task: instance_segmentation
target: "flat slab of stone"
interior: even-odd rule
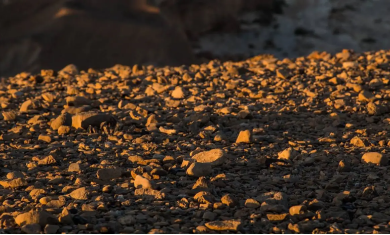
[[[209,229],[217,231],[238,231],[241,227],[241,221],[235,220],[225,220],[223,221],[214,221],[206,223],[205,222],[205,226]]]
[[[369,152],[364,154],[363,154],[362,158],[362,162],[366,163],[370,163],[375,164],[381,166],[386,166],[388,163],[388,159],[387,155],[377,152]]]
[[[226,160],[226,155],[222,149],[211,149],[213,150],[205,151],[201,152],[194,155],[192,158],[193,159],[197,162],[204,163],[209,163],[213,166],[218,166],[223,164]]]

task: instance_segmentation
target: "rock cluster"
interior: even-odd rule
[[[326,53],[314,53],[307,57],[279,60],[266,56],[260,56],[239,62],[227,62],[211,61],[207,64],[173,67],[116,66],[102,70],[79,71],[75,66],[68,66],[61,71],[45,70],[38,74],[22,73],[4,80],[0,87],[0,154],[1,158],[0,191],[1,228],[8,233],[199,233],[220,232],[243,233],[390,233],[389,195],[388,182],[389,112],[390,89],[389,80],[389,50],[358,54],[345,50],[333,56]]]

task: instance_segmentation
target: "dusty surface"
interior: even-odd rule
[[[359,233],[390,232],[388,224],[390,220],[388,179],[389,111],[389,50],[360,54],[344,51],[333,56],[315,53],[306,58],[278,60],[271,57],[260,56],[246,61],[235,63],[212,61],[207,64],[177,67],[165,67],[117,66],[100,71],[94,70],[80,71],[72,64],[60,71],[45,70],[38,74],[22,73],[2,81],[0,95],[1,106],[0,133],[1,162],[0,195],[1,227],[4,232],[87,233],[203,233],[207,232],[256,233]]]

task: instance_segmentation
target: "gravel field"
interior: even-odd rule
[[[2,80],[0,86],[0,160],[0,226],[3,233],[265,233],[389,233],[390,209],[388,160],[390,96],[390,50],[356,54],[346,49],[334,55],[314,52],[307,57],[279,60],[271,56],[259,56],[240,62],[227,62],[211,61],[206,64],[176,67],[115,66],[104,70],[79,71],[75,65],[69,65],[60,71],[42,70],[40,74],[23,73]]]

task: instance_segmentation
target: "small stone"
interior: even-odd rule
[[[72,216],[67,208],[65,207],[62,211],[59,217],[59,222],[63,224],[68,224],[70,225],[74,223],[72,217]]]
[[[45,135],[41,134],[38,136],[38,140],[40,140],[44,142],[49,143],[52,141],[51,137],[49,135]]]
[[[163,170],[165,169],[160,168],[157,168],[153,169],[150,173],[151,175],[166,176],[168,174],[167,171]]]
[[[208,232],[206,231],[208,231],[206,226],[200,225],[198,226],[197,226],[195,230],[196,230],[197,233],[204,234]]]
[[[222,221],[214,221],[206,223],[205,226],[209,229],[219,231],[237,231],[241,229],[241,221],[235,220],[226,220]]]
[[[81,171],[80,164],[78,163],[72,163],[69,165],[68,172],[79,172]]]
[[[135,155],[131,155],[133,156],[129,156],[128,159],[130,162],[135,163],[143,162],[144,160],[141,156]]]
[[[126,216],[122,216],[118,218],[118,222],[122,225],[132,225],[136,223],[136,219],[131,215],[124,215]]]
[[[260,207],[260,203],[254,199],[247,199],[245,202],[245,206],[249,208],[256,208]]]
[[[284,150],[283,151],[278,153],[278,159],[285,160],[291,160],[295,157],[296,153],[294,149],[290,147],[291,148],[288,148]]]
[[[16,216],[15,221],[19,226],[21,226],[29,224],[38,224],[43,227],[47,224],[53,224],[57,223],[57,219],[52,215],[46,211],[42,210],[32,210],[29,212],[23,213]]]
[[[223,164],[226,160],[226,155],[225,155],[223,150],[219,149],[213,149],[213,150],[201,152],[194,155],[192,158],[193,159],[197,162],[202,163],[209,163],[213,166],[218,166]]]
[[[44,229],[44,233],[47,234],[56,234],[60,227],[57,225],[47,224]]]
[[[359,65],[355,62],[351,61],[346,61],[348,62],[343,62],[343,68],[347,69],[351,68],[355,68]]]
[[[308,203],[307,207],[309,210],[316,211],[320,209],[324,208],[325,204],[325,203],[316,199],[314,199]]]
[[[36,111],[41,108],[41,105],[39,101],[35,100],[28,100],[26,101],[21,105],[20,110],[21,113],[26,113],[34,111]]]
[[[134,184],[135,188],[145,188],[143,189],[153,188],[152,183],[147,179],[139,175],[138,174],[135,178]]]
[[[211,164],[209,163],[205,163],[195,162],[190,165],[186,172],[188,176],[193,176],[197,177],[206,176],[210,175],[212,172]]]
[[[55,158],[51,155],[48,156],[38,161],[38,165],[47,165],[56,164],[57,162]]]
[[[376,152],[367,152],[369,153],[365,153],[362,157],[362,162],[367,163],[372,163],[381,166],[386,166],[388,162],[388,158],[387,155],[384,155],[380,153]]]
[[[161,126],[160,128],[159,126],[159,131],[166,134],[171,135],[176,134],[177,131],[174,129],[168,129]]]
[[[229,194],[224,195],[221,199],[221,202],[229,207],[234,207],[236,204],[236,200]]]
[[[79,113],[72,117],[72,126],[77,129],[82,129],[87,130],[89,126],[98,127],[104,122],[109,123],[113,126],[117,123],[114,117],[108,114],[103,113],[89,112],[82,112],[84,113]]]
[[[52,200],[48,197],[41,197],[43,198],[39,199],[39,203],[43,205],[49,204],[48,203]]]
[[[45,118],[41,115],[35,115],[27,121],[28,124],[33,125],[38,125],[44,122],[45,120]]]
[[[52,124],[50,125],[53,130],[57,130],[62,126],[71,126],[72,124],[72,118],[70,114],[68,113],[64,113],[60,115],[50,123]]]
[[[122,170],[119,168],[106,168],[104,169],[99,169],[96,174],[98,179],[104,180],[108,180],[115,179],[121,177],[122,173]]]
[[[60,135],[64,135],[69,133],[71,129],[71,127],[69,126],[65,126],[63,125],[59,127],[58,130],[58,134]]]
[[[364,189],[362,195],[363,198],[368,200],[372,200],[375,197],[379,196],[379,195],[375,189],[375,186],[369,186],[365,188]]]
[[[158,124],[157,118],[155,114],[153,114],[148,117],[145,127],[146,125],[147,127],[153,124]]]
[[[306,206],[302,205],[296,205],[298,206],[294,206],[290,207],[289,212],[291,216],[304,214],[307,210]]]
[[[350,164],[343,160],[341,160],[338,165],[337,171],[338,170],[340,172],[346,172],[350,171]]]
[[[280,222],[286,219],[289,214],[287,213],[284,213],[280,214],[266,214],[266,215],[268,219],[268,220],[276,222]]]
[[[67,113],[71,114],[72,115],[78,114],[81,113],[90,111],[92,108],[92,107],[88,105],[84,105],[80,107],[69,106],[65,108],[61,111],[62,114]]]
[[[333,198],[332,203],[337,206],[341,206],[344,202],[345,201],[352,196],[350,192],[351,191],[344,191],[340,193],[339,193]]]
[[[146,189],[142,188],[139,188],[135,190],[134,195],[138,196],[142,196],[143,199],[150,200],[161,200],[165,198],[165,193],[161,192],[157,190],[149,189],[151,188]]]
[[[177,86],[173,91],[172,90],[171,96],[176,99],[183,99],[185,96],[184,91],[182,87]]]
[[[277,77],[283,79],[288,79],[290,76],[290,74],[288,70],[284,69],[277,69],[276,72]]]
[[[6,178],[10,180],[20,178],[24,178],[24,174],[22,172],[16,171],[12,171],[14,172],[9,172],[6,176]]]
[[[42,98],[46,101],[50,103],[54,102],[56,99],[57,98],[55,94],[48,92],[42,94]]]
[[[203,217],[202,218],[206,220],[211,221],[215,220],[215,219],[217,216],[217,214],[213,212],[207,211],[203,214]]]
[[[89,193],[85,187],[81,187],[83,188],[79,188],[73,191],[69,194],[73,199],[80,200],[87,200],[89,196]]]
[[[194,195],[194,199],[200,203],[207,204],[212,204],[214,202],[214,198],[211,193],[210,193],[206,191],[202,191],[198,192],[198,193]]]
[[[251,131],[249,130],[243,130],[245,131],[240,131],[240,132],[236,140],[236,143],[250,143],[252,142],[251,138],[252,139]]]
[[[16,112],[12,111],[8,111],[6,112],[2,112],[2,114],[4,121],[11,121],[15,120],[17,116]]]
[[[29,195],[31,196],[31,198],[35,199],[41,195],[47,194],[45,193],[47,192],[43,189],[35,189],[31,190],[31,191]]]
[[[364,141],[360,138],[357,136],[356,136],[352,138],[350,142],[350,144],[351,144],[357,147],[366,147],[366,145]]]
[[[367,111],[369,115],[381,115],[384,110],[384,109],[379,106],[378,106],[372,102],[369,102],[366,106]]]
[[[358,101],[363,102],[371,102],[375,100],[375,96],[370,92],[366,90],[364,90],[360,92],[357,98]]]
[[[70,64],[68,65],[62,69],[63,70],[58,71],[58,74],[67,78],[69,76],[74,76],[78,74],[79,72],[77,67],[74,64]]]
[[[93,102],[85,97],[81,96],[74,96],[72,97],[68,97],[66,98],[66,102],[68,106],[73,106],[80,107],[84,105],[91,105],[92,103]]]
[[[8,180],[4,180],[0,181],[0,185],[4,187],[5,188],[15,188],[22,187],[27,185],[27,181],[25,179],[21,178],[15,178],[17,179]]]
[[[34,223],[32,224],[27,224],[21,227],[21,229],[24,233],[31,234],[40,234],[41,232],[41,225],[37,224],[38,223]]]

